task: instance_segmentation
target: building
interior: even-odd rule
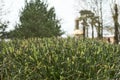
[[[74,37],[75,37],[79,38],[83,36],[83,30],[82,32],[79,28],[79,18],[76,18],[75,23],[75,28],[73,32]]]
[[[104,40],[108,43],[109,43],[113,44],[114,42],[114,35],[111,35],[103,37]]]

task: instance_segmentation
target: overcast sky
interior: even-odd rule
[[[62,19],[61,24],[62,22],[62,29],[66,31],[66,34],[69,34],[73,32],[74,28],[74,21],[76,17],[75,12],[74,4],[74,0],[48,0],[49,4],[51,4],[50,7],[51,5],[55,6],[56,13],[58,17]]]
[[[4,6],[4,10],[3,10],[5,14],[6,12],[6,15],[3,15],[5,20],[9,21],[10,23],[8,24],[10,24],[9,28],[10,30],[14,28],[14,25],[18,22],[19,18],[20,17],[18,17],[21,9],[24,5],[24,0],[0,0],[3,1],[4,5],[3,8]]]

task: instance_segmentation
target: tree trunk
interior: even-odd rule
[[[85,25],[83,25],[83,38],[85,38]]]
[[[103,20],[102,16],[103,18],[102,7],[102,0],[100,2],[100,28],[101,26],[100,31],[100,37],[102,40],[103,36]]]
[[[92,29],[92,39],[94,39],[94,31],[93,24],[91,25]]]
[[[86,36],[86,22],[84,18],[83,20],[83,36],[84,40]]]
[[[87,33],[86,37],[88,37],[88,32],[89,34],[88,30],[88,26],[85,28],[87,28],[86,35]]]
[[[101,33],[100,35],[101,31],[101,27],[100,22],[99,21],[98,26],[97,35],[99,40],[101,37]]]
[[[114,21],[115,31],[114,35],[116,36],[114,36],[115,42],[113,43],[118,44],[119,43],[118,36],[119,32],[118,29],[119,24],[118,26],[118,8],[116,3],[114,8],[115,12],[115,13],[113,17]]]

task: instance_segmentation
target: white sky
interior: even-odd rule
[[[18,16],[19,16],[20,9],[21,9],[23,5],[24,7],[24,0],[0,0],[4,2],[4,7],[3,5],[4,9],[4,10],[6,14],[7,15],[3,15],[6,20],[10,22],[9,24],[10,24],[9,28],[10,30],[14,28],[14,25],[18,22],[19,18]]]
[[[67,34],[69,34],[73,32],[74,28],[74,21],[76,16],[75,13],[74,4],[74,0],[48,0],[49,4],[52,4],[49,6],[54,6],[56,11],[57,16],[59,16],[57,17],[62,19],[61,24],[62,22],[62,28],[65,32],[66,31]]]

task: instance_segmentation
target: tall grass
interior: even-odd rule
[[[62,39],[52,38],[30,38],[32,39],[20,40],[15,40],[7,42],[1,42],[0,45],[0,76],[1,80],[119,80],[120,78],[120,46],[118,45],[114,45],[103,43],[104,42],[93,41],[89,39],[84,40],[77,40],[73,38]]]

